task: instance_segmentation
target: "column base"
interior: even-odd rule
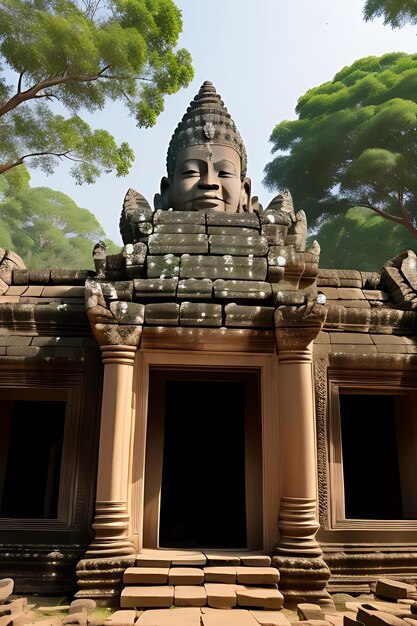
[[[120,596],[123,586],[123,575],[126,569],[135,565],[136,557],[136,553],[133,555],[114,558],[106,558],[82,559],[77,565],[76,571],[79,590],[75,595],[75,598],[89,598],[94,599],[99,606],[119,607]]]
[[[321,556],[317,557],[304,558],[287,556],[280,556],[276,555],[272,557],[272,566],[277,568],[280,573],[279,589],[284,597],[284,606],[287,608],[293,608],[299,603],[314,603],[329,609],[334,609],[334,603],[331,596],[326,590],[326,584],[330,577],[330,570]]]

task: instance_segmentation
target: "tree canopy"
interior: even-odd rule
[[[51,268],[95,269],[92,254],[94,244],[101,239],[105,240],[109,253],[114,253],[120,250],[113,242],[104,239],[104,231],[93,214],[89,210],[77,206],[75,202],[65,194],[45,187],[30,187],[30,177],[26,168],[22,167],[8,172],[0,178],[0,247],[12,250],[19,254],[27,266],[32,269]]]
[[[175,50],[182,27],[181,13],[171,0],[84,0],[0,0],[0,174],[23,163],[31,167],[39,167],[50,174],[62,158],[72,161],[71,175],[79,182],[93,183],[102,172],[116,171],[119,176],[126,175],[134,159],[133,152],[126,141],[118,145],[112,135],[106,130],[92,128],[82,116],[104,108],[107,101],[121,101],[140,127],[153,126],[164,107],[164,97],[189,84],[193,77],[190,53],[184,49]]]
[[[398,28],[401,27],[407,23],[413,24],[417,23],[417,5],[415,0],[367,0],[363,11],[365,20],[368,21],[378,17],[383,17],[385,25],[390,25],[394,28]]]
[[[318,226],[322,220],[355,206],[365,206],[393,222],[405,226],[413,236],[417,237],[417,56],[403,53],[390,53],[382,56],[363,58],[338,72],[332,80],[310,90],[298,100],[296,111],[299,119],[282,122],[276,126],[271,135],[275,157],[265,168],[265,182],[270,189],[290,189],[297,209],[303,208],[307,213],[310,226]]]
[[[345,213],[333,216],[324,221],[317,232],[309,239],[318,241],[321,247],[320,260],[320,266],[326,268],[349,269],[353,268],[364,271],[379,271],[387,260],[396,256],[400,250],[415,249],[415,238],[400,225],[390,223],[370,210],[362,207],[353,207]]]

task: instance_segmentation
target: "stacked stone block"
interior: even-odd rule
[[[121,608],[130,609],[182,607],[208,607],[225,610],[235,608],[258,608],[274,610],[281,609],[283,605],[283,597],[278,589],[279,573],[277,569],[270,566],[271,558],[265,555],[228,555],[198,552],[180,553],[168,551],[147,550],[137,556],[136,566],[126,569],[123,579],[125,586],[121,594],[120,603]]]
[[[106,304],[119,300],[143,304],[143,324],[149,326],[226,327],[272,329],[275,308],[281,303],[302,305],[314,292],[315,281],[318,270],[318,251],[305,251],[305,237],[289,240],[287,219],[281,223],[271,223],[271,216],[253,213],[231,214],[212,211],[141,211],[135,223],[142,231],[135,233],[140,240],[125,245],[122,254],[107,256],[104,280],[98,279]]]

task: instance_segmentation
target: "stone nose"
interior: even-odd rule
[[[217,179],[216,173],[211,163],[207,163],[206,169],[201,174],[200,180],[198,186],[202,189],[215,190],[219,189],[219,186],[216,179]]]

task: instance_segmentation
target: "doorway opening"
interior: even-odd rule
[[[417,506],[415,502],[415,476],[416,470],[415,437],[417,426],[417,415],[415,409],[416,393],[411,391],[394,394],[365,394],[341,393],[340,400],[341,440],[342,444],[345,512],[345,519],[390,520],[417,519]]]
[[[145,483],[145,537],[157,537],[157,547],[165,548],[247,549],[256,549],[262,547],[262,454],[259,379],[256,372],[219,371],[151,370],[150,374]]]

